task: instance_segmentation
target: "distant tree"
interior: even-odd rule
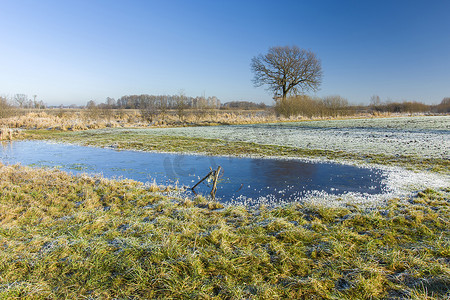
[[[109,108],[115,108],[116,104],[116,100],[113,98],[107,97],[105,103],[108,107]]]
[[[259,103],[259,104],[249,101],[230,101],[232,102],[227,102],[223,104],[222,108],[225,109],[241,109],[245,110],[258,109],[265,109],[266,107],[267,106],[263,103]]]
[[[138,95],[139,102],[138,106],[141,114],[142,119],[151,123],[152,122],[154,121],[156,117],[159,113],[159,104],[156,100],[155,97],[147,95],[140,95],[139,97]]]
[[[188,107],[188,103],[187,102],[188,100],[184,93],[185,92],[180,92],[178,96],[175,101],[175,106],[177,114],[178,117],[180,121],[183,121],[184,119],[185,113],[185,109],[189,108]]]
[[[437,111],[441,113],[450,113],[450,97],[447,97],[443,99],[439,105],[437,105]]]
[[[275,99],[280,99],[285,100],[287,95],[291,94],[295,95],[309,90],[316,91],[320,86],[322,75],[321,63],[314,53],[310,51],[302,49],[296,46],[291,47],[287,46],[283,47],[271,47],[266,55],[261,54],[253,58],[251,64],[251,69],[254,74],[253,82],[255,86],[269,85],[269,90],[273,91],[275,95]]]
[[[348,106],[348,100],[338,95],[334,95],[330,96],[325,96],[322,100],[324,106],[328,111],[328,115],[336,117],[336,116],[341,115],[345,115],[346,113],[345,109],[346,110]]]
[[[157,100],[159,114],[160,114],[163,120],[164,120],[168,110],[169,106],[168,100],[168,96],[160,96],[162,97],[157,97],[159,98],[158,101]]]
[[[197,97],[193,100],[193,106],[195,110],[195,112],[196,120],[198,121],[206,116],[208,111],[209,106],[208,105],[207,100],[204,95],[203,96]]]
[[[40,103],[37,101],[37,95],[33,95],[33,101],[32,106],[33,108],[37,108],[40,109],[41,107]]]
[[[374,107],[377,106],[381,105],[381,100],[379,96],[377,95],[373,95],[370,100],[370,105]]]
[[[91,100],[87,102],[86,109],[86,113],[87,117],[91,118],[92,119],[97,119],[99,115],[99,111],[97,106],[95,102],[96,101]]]
[[[107,97],[105,101],[105,103],[99,104],[98,107],[99,107],[104,118],[105,118],[110,122],[113,115],[113,108],[115,107],[116,103],[116,102],[114,98]]]
[[[86,107],[87,109],[91,109],[96,107],[96,104],[94,100],[91,100],[87,102]]]
[[[39,109],[44,109],[46,108],[46,104],[41,100],[35,102],[35,107]]]
[[[3,118],[9,117],[11,116],[13,112],[13,108],[5,97],[1,97],[0,95],[0,119]]]
[[[28,99],[27,95],[23,94],[17,94],[15,95],[14,96],[14,100],[20,108],[24,108],[27,105]]]

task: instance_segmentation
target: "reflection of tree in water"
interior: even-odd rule
[[[8,151],[11,152],[13,151],[13,142],[11,141],[2,141],[4,142],[0,142],[1,147],[3,152],[7,153]]]
[[[251,167],[252,177],[259,181],[261,184],[275,188],[281,188],[287,185],[286,181],[290,182],[290,184],[295,183],[310,182],[316,175],[318,166],[314,163],[308,163],[291,160],[280,160],[258,159],[251,162]]]

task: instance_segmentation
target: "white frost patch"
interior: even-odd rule
[[[133,129],[133,134],[182,136],[213,139],[221,139],[225,141],[239,141],[270,145],[288,146],[301,149],[311,149],[341,151],[358,154],[382,154],[390,156],[412,156],[420,158],[433,158],[450,159],[450,116],[407,117],[374,119],[364,119],[316,121],[289,123],[219,126],[172,128]],[[110,130],[126,132],[126,129],[103,129],[99,132]]]

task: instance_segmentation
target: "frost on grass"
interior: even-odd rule
[[[218,139],[233,141],[252,142],[258,144],[288,146],[303,149],[311,149],[341,151],[357,154],[383,154],[391,156],[412,156],[420,158],[433,158],[450,159],[450,116],[440,116],[438,117],[409,117],[376,119],[315,121],[288,123],[224,126],[194,127],[182,128],[138,129],[133,133],[190,137]]]
[[[427,190],[422,191],[406,205],[394,199],[389,206],[379,210],[362,210],[358,208],[330,208],[307,205],[294,205],[269,209],[265,207],[250,209],[241,206],[218,209],[218,205],[206,205],[205,198],[187,199],[173,199],[153,193],[136,182],[117,181],[70,175],[60,171],[16,166],[4,166],[0,164],[0,299],[447,299],[450,285],[450,270],[448,262],[449,214],[448,194]]]

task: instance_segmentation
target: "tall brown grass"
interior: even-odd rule
[[[12,140],[16,138],[20,135],[20,131],[17,129],[4,128],[0,128],[0,141],[7,140]]]
[[[12,128],[37,129],[74,130],[73,131],[111,127],[138,127],[161,126],[183,126],[200,125],[223,124],[243,124],[267,122],[273,122],[277,120],[276,116],[270,111],[239,111],[207,110],[200,112],[197,110],[186,110],[181,117],[176,111],[168,111],[163,115],[156,116],[150,120],[138,110],[132,109],[118,109],[104,110],[96,108],[90,109],[50,109],[28,112],[22,112],[22,114],[6,118],[0,119],[0,126]]]

